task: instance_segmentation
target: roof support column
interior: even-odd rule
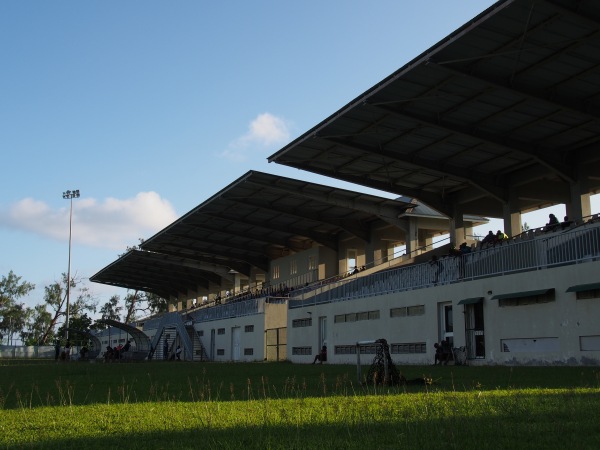
[[[406,235],[405,241],[406,247],[406,254],[413,257],[417,255],[413,253],[419,248],[418,233],[418,218],[408,216],[408,231]]]
[[[364,260],[366,267],[371,267],[374,265],[375,257],[375,246],[379,243],[376,238],[376,234],[371,226],[370,232],[370,236],[369,241],[365,243],[364,252]]]
[[[450,221],[449,226],[450,226],[449,233],[450,242],[457,247],[462,243],[466,241],[466,231],[464,225],[463,213],[462,209],[455,205],[453,208],[453,217],[450,217]]]
[[[504,233],[510,237],[518,235],[522,232],[521,215],[520,211],[513,212],[511,207],[513,203],[509,202],[503,204]]]
[[[569,201],[566,205],[566,215],[572,220],[576,220],[583,217],[589,216],[591,213],[591,207],[589,190],[587,184],[587,176],[583,173],[583,169],[579,171],[576,181],[569,184],[570,193],[570,197]]]

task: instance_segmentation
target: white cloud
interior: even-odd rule
[[[108,198],[101,202],[91,198],[82,198],[73,201],[73,212],[72,235],[73,242],[94,247],[124,251],[126,247],[138,244],[140,238],[147,238],[177,219],[173,206],[154,192],[140,192],[134,198],[126,199]],[[30,198],[26,198],[12,205],[7,212],[0,210],[0,224],[12,229],[27,231],[43,237],[64,241],[68,240],[69,226],[69,205],[53,211],[46,203]]]
[[[226,150],[219,155],[234,162],[243,162],[250,159],[250,153],[255,150],[270,149],[274,146],[284,144],[289,140],[290,136],[289,124],[282,118],[273,115],[269,113],[262,113],[250,122],[247,133],[233,141]]]

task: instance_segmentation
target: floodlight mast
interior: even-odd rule
[[[73,198],[80,198],[80,190],[68,190],[63,193],[63,199],[68,199],[70,202],[69,229],[69,239],[68,262],[67,285],[66,314],[65,329],[65,339],[68,340],[69,338],[69,325],[70,303],[70,291],[71,275],[70,277],[71,269],[71,253],[72,231],[72,220],[73,202]]]

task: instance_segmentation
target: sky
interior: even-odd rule
[[[269,0],[214,2],[196,0],[64,1],[0,1],[0,147],[2,166],[0,186],[0,277],[11,271],[37,287],[24,301],[30,306],[43,302],[43,288],[59,279],[68,270],[70,201],[62,198],[63,191],[79,189],[81,197],[73,200],[71,275],[87,279],[117,259],[128,248],[155,234],[251,169],[387,197],[391,195],[266,162],[268,157],[451,33],[494,2],[486,0],[375,1],[342,0],[289,2]],[[127,290],[86,282],[101,306],[115,293],[123,298]],[[530,227],[543,226],[547,220],[548,210],[524,216]],[[565,207],[556,206],[550,210],[562,218]],[[490,224],[491,229],[501,228],[500,221]],[[594,197],[594,213],[600,206]]]

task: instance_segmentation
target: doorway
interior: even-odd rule
[[[484,302],[480,301],[479,302],[465,305],[465,332],[467,356],[468,359],[481,359],[485,358],[485,345],[484,326],[483,303]]]
[[[454,336],[453,329],[453,310],[451,302],[439,303],[438,317],[439,331],[439,335],[440,341],[448,340],[451,348],[455,345],[453,340]]]
[[[235,361],[239,361],[240,359],[241,354],[240,350],[241,332],[241,327],[233,327],[232,330],[232,360]]]
[[[323,345],[327,345],[327,318],[326,316],[322,316],[320,317],[319,318],[319,331],[318,335],[319,341],[318,350],[320,350]]]

